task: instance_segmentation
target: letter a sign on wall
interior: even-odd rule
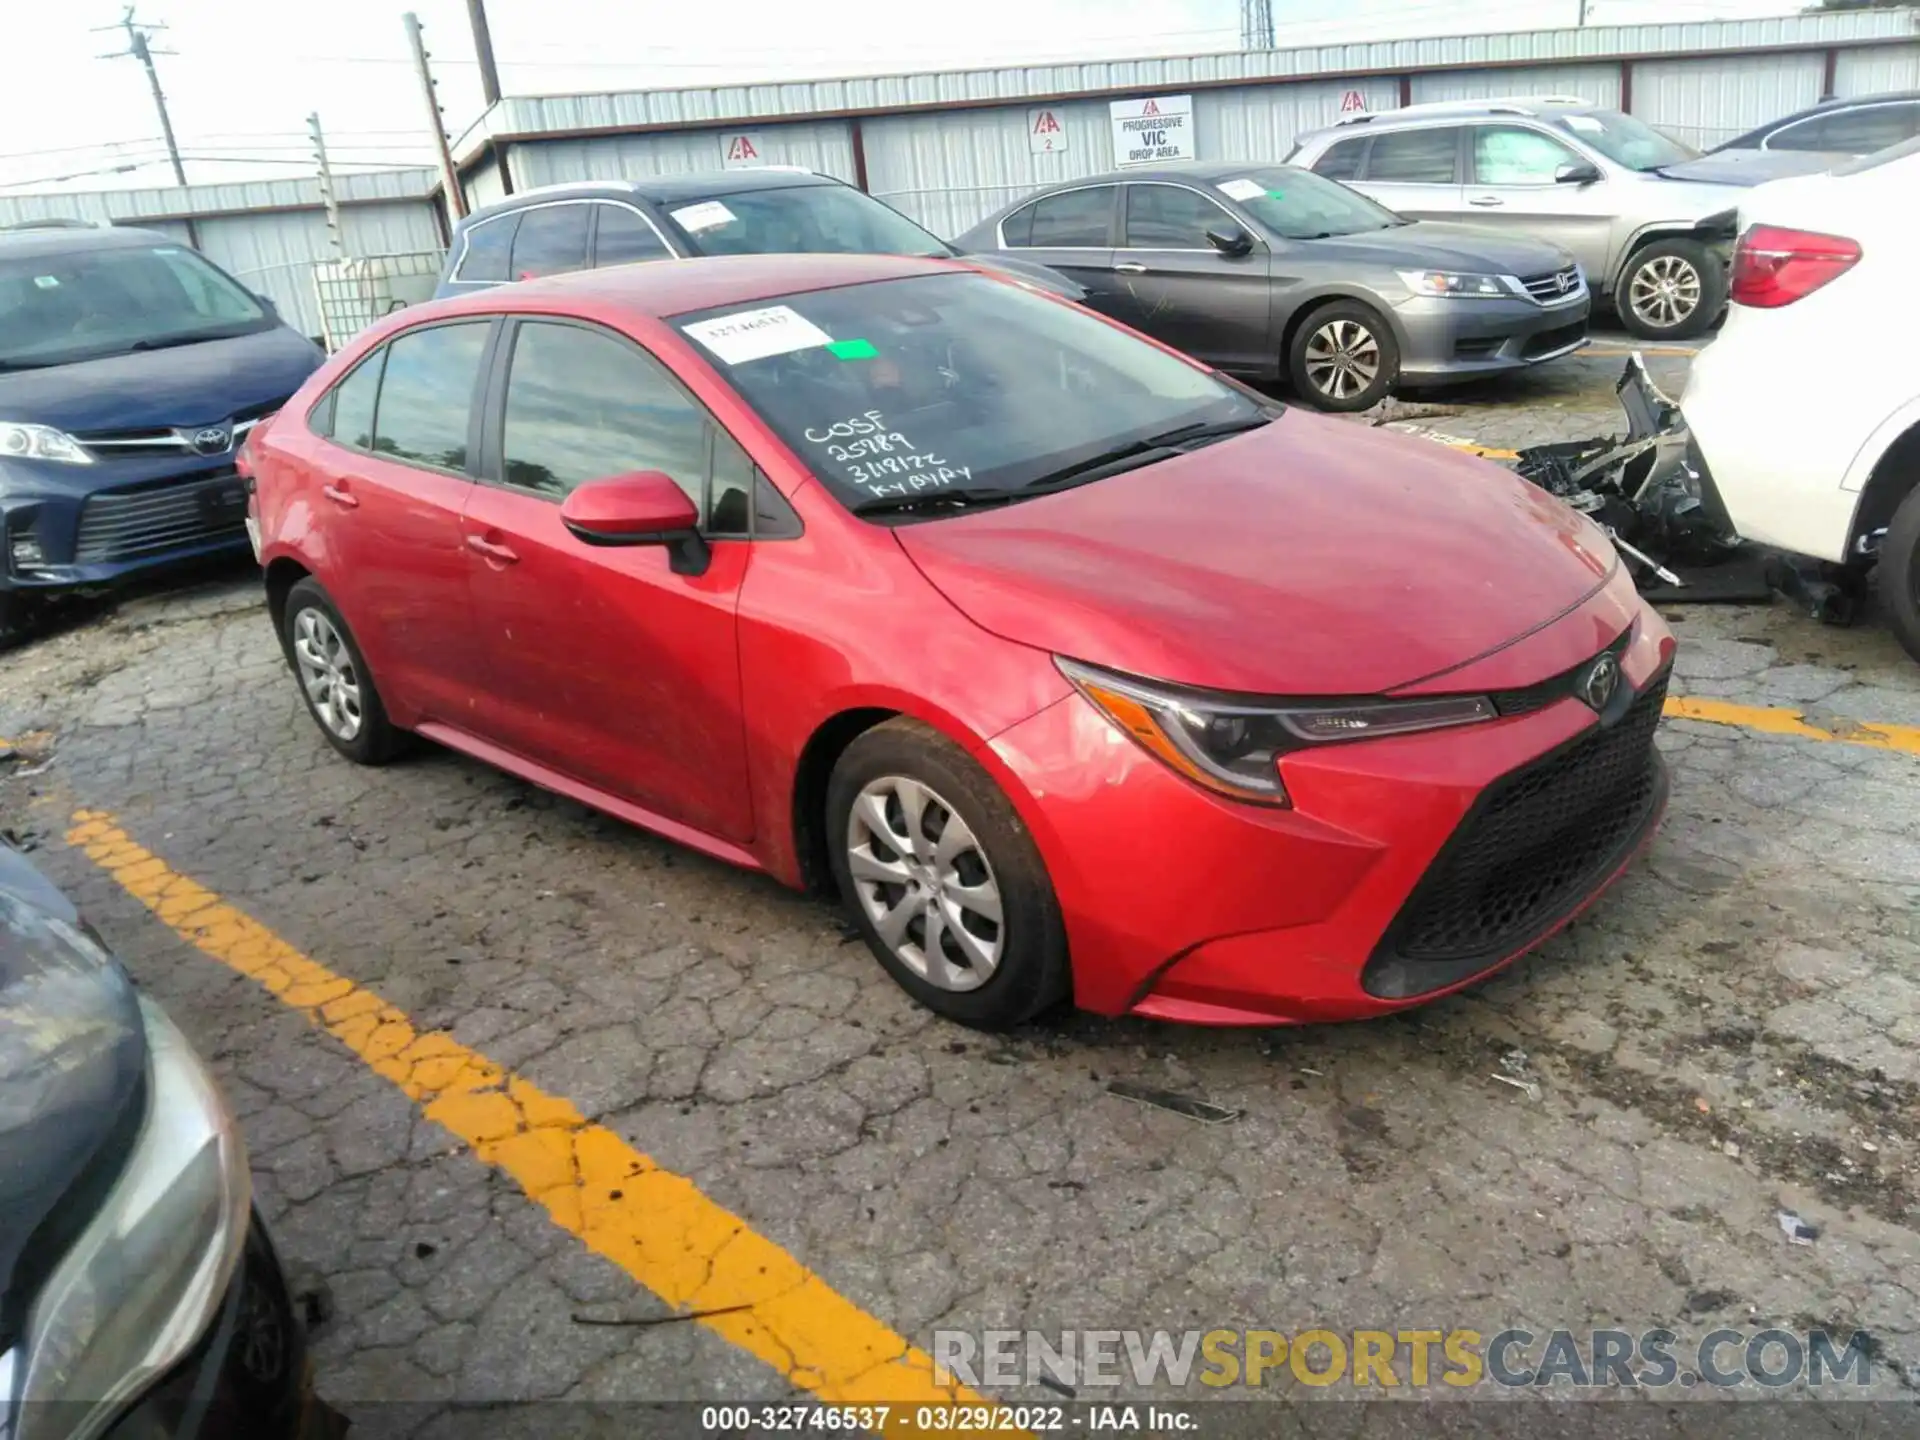
[[[1028,133],[1031,153],[1039,154],[1064,151],[1068,148],[1067,133],[1058,111],[1050,108],[1028,110]]]
[[[1110,103],[1115,165],[1125,167],[1194,160],[1191,95],[1153,97],[1142,100],[1115,100]]]
[[[759,167],[766,165],[765,150],[761,134],[755,132],[737,132],[722,135],[723,165],[726,169]]]

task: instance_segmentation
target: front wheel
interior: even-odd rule
[[[1877,584],[1879,595],[1897,639],[1916,660],[1920,660],[1920,485],[1916,485],[1898,508],[1882,540],[1879,554]]]
[[[1067,946],[1057,900],[1033,838],[992,777],[958,747],[926,725],[900,717],[861,734],[838,759],[828,786],[826,818],[834,876],[849,915],[881,965],[915,1000],[947,1019],[985,1031],[1013,1027],[1066,997],[1069,989]]]
[[[1359,302],[1341,301],[1313,311],[1298,327],[1289,346],[1288,370],[1295,393],[1320,410],[1342,413],[1364,411],[1383,399],[1398,375],[1400,356],[1391,328],[1372,308]]]
[[[1718,318],[1726,304],[1728,289],[1724,265],[1709,247],[1691,239],[1673,238],[1655,241],[1636,252],[1623,273],[1617,293],[1620,318],[1630,333],[1645,339],[1685,339],[1699,336]]]

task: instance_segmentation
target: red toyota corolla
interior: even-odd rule
[[[927,1007],[972,1026],[1004,1027],[1066,997],[1091,1010],[1220,1024],[1364,1017],[1429,998],[1497,968],[1552,933],[1612,881],[1656,827],[1667,787],[1653,741],[1674,642],[1592,524],[1496,467],[1419,441],[1283,408],[1087,311],[944,262],[861,256],[762,256],[615,268],[408,309],[359,339],[319,372],[249,444],[252,513],[274,621],[314,717],[339,752],[377,764],[417,733],[713,855],[796,884],[835,884],[881,965]]]

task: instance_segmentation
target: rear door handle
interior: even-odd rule
[[[1503,206],[1504,202],[1499,196],[1477,196],[1469,199],[1468,203],[1473,206],[1486,208]]]
[[[489,560],[503,565],[517,562],[519,556],[508,546],[489,541],[478,535],[467,535],[465,542],[467,547]]]
[[[360,502],[343,486],[337,486],[330,484],[323,487],[322,493],[328,499],[343,508],[348,509],[357,508]]]
[[[1123,262],[1113,266],[1116,273],[1125,274],[1143,274],[1147,272],[1147,265],[1135,262]]]

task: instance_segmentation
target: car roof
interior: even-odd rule
[[[465,226],[525,207],[566,198],[640,199],[662,204],[749,191],[844,184],[835,177],[797,168],[756,167],[743,169],[693,172],[633,178],[568,182],[525,190],[475,211],[460,223]]]
[[[76,226],[31,226],[0,229],[0,258],[32,258],[68,254],[88,250],[139,248],[155,245],[183,245],[182,241],[161,232],[132,228]]]
[[[814,254],[751,254],[659,261],[579,271],[499,287],[408,308],[400,313],[416,321],[427,316],[474,312],[495,313],[523,310],[570,313],[582,310],[657,319],[724,306],[770,300],[811,291],[919,275],[978,274],[972,266],[931,258],[864,254],[818,253]]]
[[[1357,114],[1299,136],[1298,143],[1335,137],[1360,136],[1383,129],[1439,125],[1494,116],[1517,116],[1545,121],[1568,115],[1618,114],[1618,109],[1571,96],[1539,96],[1531,97],[1504,97],[1420,103],[1374,113]]]
[[[1020,208],[1033,199],[1060,191],[1131,182],[1148,182],[1214,185],[1222,181],[1253,173],[1297,168],[1275,160],[1187,162],[1175,165],[1120,169],[1058,182],[1034,190],[1009,203],[1007,211]]]

